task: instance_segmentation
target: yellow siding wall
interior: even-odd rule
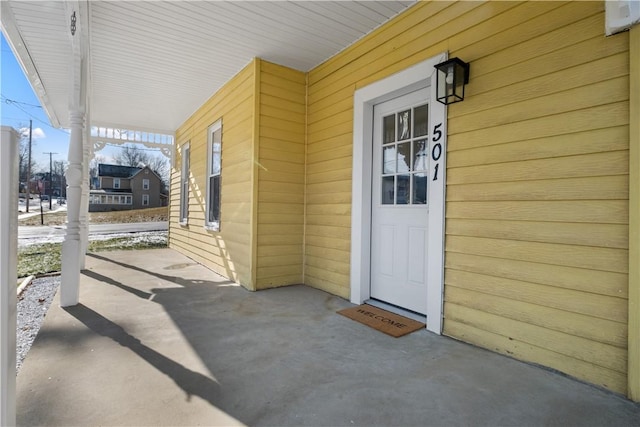
[[[250,64],[198,109],[176,132],[176,151],[171,180],[170,223],[170,246],[222,275],[251,288],[251,269],[252,255],[251,244],[252,204],[254,195],[252,181],[254,102],[255,96],[254,65]],[[222,167],[221,190],[221,232],[215,232],[204,229],[206,188],[207,128],[222,117]],[[179,225],[181,162],[181,148],[185,142],[190,142],[189,211],[188,226]]]
[[[259,119],[257,126],[259,130],[258,168],[257,253],[256,288],[261,289],[276,286],[302,283],[303,261],[302,257],[304,224],[304,203],[306,84],[306,77],[304,73],[264,61],[260,61]]]
[[[628,33],[604,38],[604,2],[457,2],[422,2],[309,73],[305,256],[305,283],[346,297],[349,293],[349,272],[353,91],[446,50],[471,64],[471,79],[464,102],[449,106],[447,180],[444,333],[514,357],[542,364],[621,393],[626,392],[627,348],[629,75]]]

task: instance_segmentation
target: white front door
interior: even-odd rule
[[[429,90],[424,88],[376,105],[373,111],[372,183],[371,230],[371,297],[419,313],[427,315],[427,254],[429,231],[428,227],[429,166]]]

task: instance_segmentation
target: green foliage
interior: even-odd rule
[[[31,275],[39,275],[47,273],[60,271],[61,267],[61,243],[45,243],[43,244],[31,245],[18,249],[18,260],[17,271],[18,277],[25,277]]]

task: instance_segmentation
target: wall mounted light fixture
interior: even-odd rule
[[[469,64],[455,57],[436,65],[437,73],[437,100],[446,105],[464,100],[464,87],[469,81]]]

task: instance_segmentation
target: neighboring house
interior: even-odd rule
[[[164,206],[164,197],[160,194],[161,180],[148,166],[142,168],[107,164],[98,164],[98,176],[89,194],[89,211],[94,212],[140,209]]]
[[[634,24],[615,14],[638,14],[637,1],[602,2],[419,1],[405,9],[406,2],[253,2],[250,7],[233,7],[225,2],[156,2],[72,2],[1,1],[3,28],[54,125],[70,128],[68,207],[71,212],[62,266],[61,306],[77,305],[83,252],[79,212],[91,144],[175,140],[171,180],[169,246],[252,291],[301,283],[359,303],[371,299],[426,316],[427,329],[532,363],[542,365],[640,401],[640,26],[605,37],[606,23]],[[471,65],[464,100],[446,107],[436,100],[436,65],[455,56]],[[111,174],[104,177],[101,191],[118,196]],[[140,200],[121,180],[119,189]],[[135,28],[122,43],[121,28]],[[136,59],[145,65],[131,68]]]

